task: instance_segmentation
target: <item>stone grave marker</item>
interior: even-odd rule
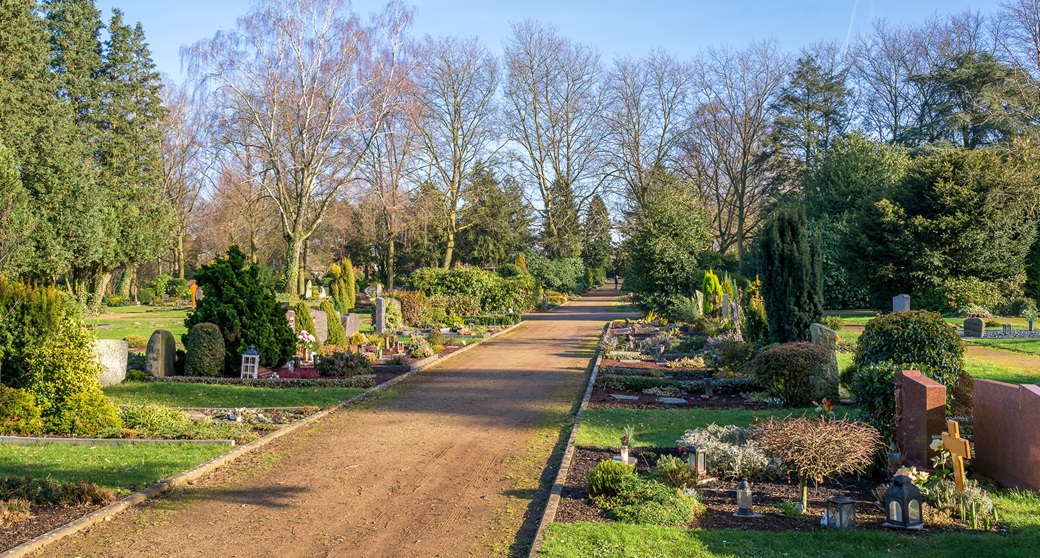
[[[896,427],[896,442],[903,455],[905,464],[923,468],[930,468],[930,459],[935,453],[929,447],[933,437],[939,437],[946,428],[946,388],[941,384],[925,376],[920,371],[906,370],[895,373],[896,409],[895,419]]]
[[[984,337],[985,331],[985,321],[981,318],[966,318],[963,325],[964,337],[980,338]]]
[[[378,296],[375,300],[375,309],[373,317],[373,325],[376,333],[381,335],[386,333],[386,299]]]
[[[319,341],[323,344],[328,340],[328,316],[324,311],[310,309],[309,313],[315,325],[315,331],[311,332],[315,337]]]
[[[379,283],[366,288],[364,291],[369,297],[373,299],[378,298],[382,296],[382,287]]]
[[[146,370],[151,376],[160,377],[173,375],[174,371],[175,353],[176,348],[173,336],[169,331],[163,330],[157,330],[151,335],[146,348]]]
[[[728,294],[722,294],[722,309],[723,315],[727,318],[731,318],[731,314],[730,297]]]
[[[312,289],[313,285],[312,281],[308,279],[305,284],[305,289],[303,293],[303,299],[310,299],[312,296]]]
[[[121,383],[125,379],[128,361],[128,343],[124,340],[97,340],[95,346],[95,354],[102,367],[100,379],[102,387],[107,387]]]
[[[1040,490],[1040,387],[1030,384],[1016,385],[990,380],[976,380],[973,411],[975,454],[972,461],[973,469],[997,481],[1005,486],[1025,490]]]
[[[290,309],[286,313],[286,318],[288,325],[289,329],[293,330],[295,333],[295,319],[296,315],[295,311]]]
[[[327,287],[323,286],[319,286],[318,298],[323,299],[328,298],[328,291]]]
[[[704,303],[704,297],[703,292],[699,290],[695,290],[694,297],[696,300],[698,308],[703,309]]]
[[[360,318],[359,314],[349,313],[343,315],[341,319],[346,336],[348,339],[353,335],[360,332]]]
[[[825,378],[819,379],[814,387],[817,395],[822,396],[832,393],[836,393],[839,381],[839,367],[836,350],[837,338],[836,332],[822,324],[815,323],[810,326],[810,334],[811,342],[816,345],[821,346],[829,352],[829,357],[827,365],[827,374]]]
[[[904,312],[910,310],[910,296],[906,294],[901,294],[893,297],[892,302],[893,308],[892,312]]]

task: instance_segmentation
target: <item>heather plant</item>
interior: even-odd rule
[[[610,497],[615,496],[621,491],[623,480],[628,477],[636,477],[635,466],[612,460],[604,460],[597,464],[590,472],[587,478],[587,487],[590,497]]]
[[[802,511],[808,510],[807,493],[809,480],[820,483],[827,477],[859,471],[870,465],[876,452],[881,445],[879,432],[869,425],[844,419],[839,420],[799,418],[776,419],[772,417],[761,425],[756,439],[764,454],[771,459],[776,459],[785,468],[796,473],[799,477]]]

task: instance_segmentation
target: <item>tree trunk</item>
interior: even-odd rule
[[[177,234],[177,242],[176,255],[177,259],[178,275],[181,280],[185,279],[185,274],[184,237],[184,233],[182,232]]]
[[[285,293],[294,296],[299,295],[302,289],[299,284],[300,276],[300,264],[302,247],[302,243],[298,237],[292,237],[286,236],[287,245],[285,275]]]
[[[395,270],[395,242],[392,236],[389,241],[386,266],[387,290],[391,290],[394,288]]]
[[[455,236],[454,231],[449,229],[447,232],[447,238],[448,238],[445,252],[445,256],[443,265],[444,269],[450,269],[455,245]]]
[[[800,476],[799,478],[800,484],[800,496],[801,500],[802,512],[804,514],[808,512],[807,497],[807,479]]]
[[[131,296],[131,290],[134,277],[136,273],[136,266],[129,266],[123,269],[120,281],[119,288],[119,294],[122,298],[127,299]]]
[[[305,293],[306,281],[308,274],[309,243],[309,239],[304,239],[302,243],[302,254],[299,281],[299,288],[300,292],[309,297],[311,293]]]

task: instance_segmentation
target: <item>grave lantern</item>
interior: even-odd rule
[[[696,474],[698,479],[703,479],[706,475],[706,464],[705,460],[706,448],[700,445],[690,445],[683,448],[687,453],[688,464],[691,470]]]
[[[827,526],[836,529],[849,529],[855,527],[855,501],[846,497],[844,494],[839,492],[835,497],[827,500],[827,507],[826,516]]]
[[[241,373],[240,377],[243,378],[249,377],[254,379],[258,378],[259,368],[259,354],[253,345],[249,345],[251,346],[243,353],[242,358]]]
[[[917,530],[923,529],[922,506],[922,498],[920,490],[913,484],[910,478],[904,475],[894,477],[892,486],[885,491],[886,521],[883,526]]]
[[[761,517],[753,513],[753,495],[749,484],[747,478],[743,478],[740,483],[736,491],[736,496],[738,507],[738,511],[733,515],[740,517]]]

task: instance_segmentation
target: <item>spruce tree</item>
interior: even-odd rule
[[[602,275],[602,271],[607,269],[611,265],[612,243],[611,231],[612,227],[609,213],[605,203],[601,196],[595,195],[590,202],[585,214],[582,229],[583,234],[581,256],[587,268]]]
[[[805,339],[809,326],[823,317],[822,276],[820,265],[820,243],[818,235],[810,235],[806,227],[805,208],[800,205],[780,209],[766,225],[760,235],[760,266],[763,278],[763,292],[771,339],[775,342],[782,343]]]

